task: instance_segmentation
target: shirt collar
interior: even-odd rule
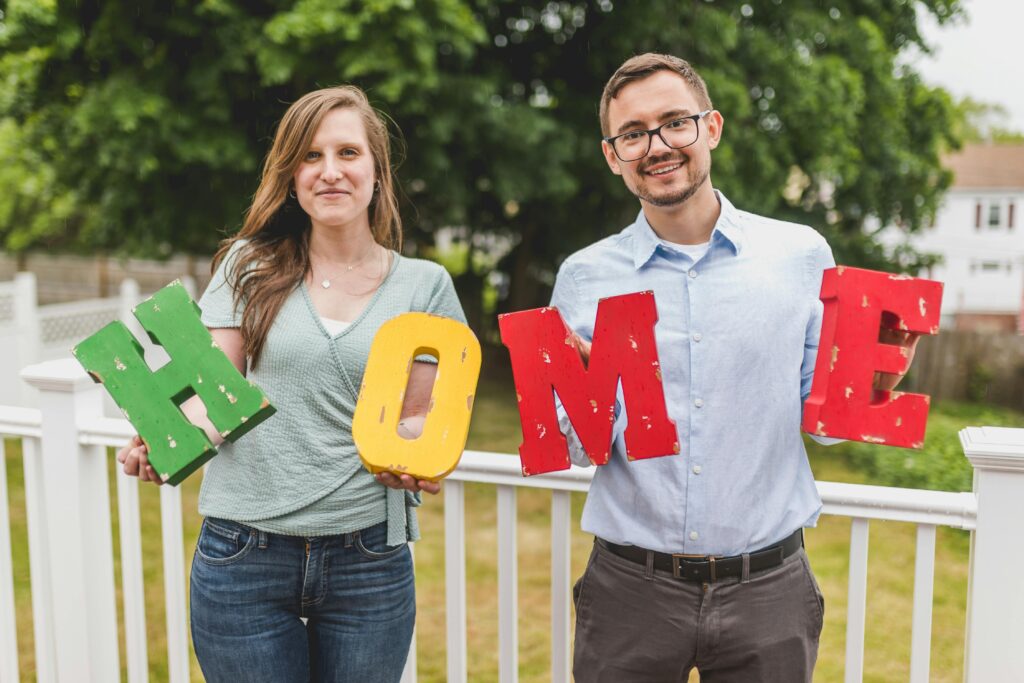
[[[740,252],[742,244],[742,231],[737,210],[721,192],[714,190],[720,203],[721,211],[712,232],[711,239],[712,247],[716,241],[722,241],[732,247],[735,254]],[[635,269],[639,269],[650,260],[660,245],[660,239],[651,227],[641,209],[631,231],[633,238],[633,261]]]

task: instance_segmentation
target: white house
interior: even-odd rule
[[[955,177],[933,224],[910,238],[910,243],[920,251],[942,255],[943,262],[920,275],[945,282],[942,308],[944,328],[992,331],[1016,331],[1024,333],[1024,227],[1022,223],[1024,207],[1024,144],[1009,145],[978,144],[965,146],[963,150],[944,161]],[[900,239],[899,229],[890,229],[883,239],[890,244]]]

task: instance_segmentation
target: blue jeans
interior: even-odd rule
[[[399,681],[407,658],[415,619],[415,596],[413,566],[408,545],[386,546],[386,522],[350,534],[305,538],[266,533],[232,521],[210,518],[204,521],[193,560],[191,576],[191,629],[196,654],[208,683],[305,683],[314,682],[393,683]]]

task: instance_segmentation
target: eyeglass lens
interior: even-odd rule
[[[639,159],[647,155],[651,145],[653,135],[659,135],[666,145],[676,149],[686,147],[696,142],[699,132],[698,124],[692,119],[686,118],[668,122],[654,132],[640,131],[630,132],[618,137],[614,141],[614,147],[617,154],[623,161],[631,161]]]

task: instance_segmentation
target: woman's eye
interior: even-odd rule
[[[341,155],[344,156],[353,157],[358,155],[358,151],[354,148],[346,148],[341,151]]]
[[[319,158],[320,153],[315,151],[309,151],[305,157],[306,161],[313,161]]]

